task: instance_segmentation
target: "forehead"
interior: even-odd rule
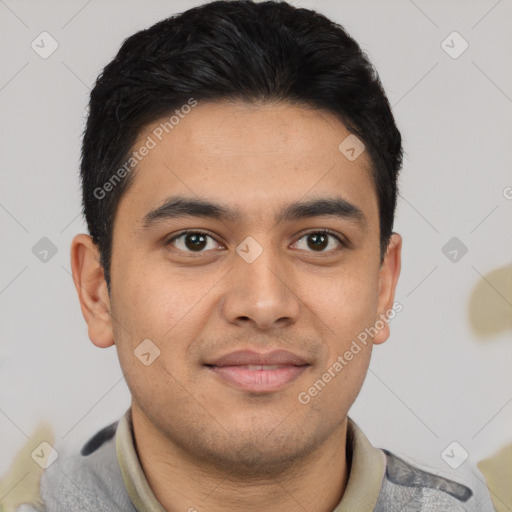
[[[145,127],[141,132],[132,150],[137,151],[145,146],[151,147],[140,160],[135,169],[132,183],[121,200],[119,214],[123,203],[131,205],[127,214],[138,215],[140,222],[149,209],[154,209],[172,195],[213,199],[230,207],[240,217],[277,216],[277,206],[314,198],[340,197],[366,211],[367,216],[377,215],[377,202],[370,167],[370,161],[365,151],[354,159],[347,158],[344,145],[349,133],[341,121],[331,113],[313,108],[282,103],[254,103],[226,102],[198,102],[197,106],[173,113]]]

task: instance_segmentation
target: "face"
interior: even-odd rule
[[[111,293],[108,299],[111,317],[96,315],[88,321],[91,339],[100,347],[115,343],[133,400],[133,413],[171,443],[192,457],[241,473],[281,467],[310,453],[346,426],[346,416],[365,380],[373,344],[385,341],[389,330],[382,317],[390,311],[399,270],[400,238],[394,234],[383,265],[380,260],[378,203],[366,151],[354,160],[340,151],[339,145],[349,134],[343,124],[328,112],[285,104],[199,103],[160,141],[160,120],[142,131],[134,149],[142,147],[150,137],[157,143],[138,164],[132,184],[121,199],[115,216],[111,270]],[[378,332],[367,333],[380,319]],[[200,208],[198,202],[212,203]]]

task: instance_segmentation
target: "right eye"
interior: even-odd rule
[[[171,245],[181,251],[191,253],[201,253],[215,248],[215,244],[211,244],[208,249],[208,239],[215,241],[213,237],[206,232],[194,230],[187,230],[172,237],[165,245]]]

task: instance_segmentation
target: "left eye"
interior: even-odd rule
[[[313,252],[328,252],[327,250],[323,250],[329,247],[329,237],[337,242],[329,250],[339,250],[345,245],[339,237],[329,232],[325,231],[319,231],[315,232],[308,233],[300,238],[297,243],[297,244],[302,240],[306,239],[307,243],[307,247],[313,250]]]

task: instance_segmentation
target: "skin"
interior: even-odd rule
[[[401,237],[394,232],[382,265],[380,259],[378,204],[367,152],[350,162],[337,147],[349,133],[341,121],[328,112],[282,103],[201,102],[138,164],[132,185],[121,199],[114,223],[110,297],[99,261],[99,252],[87,234],[76,235],[71,250],[73,276],[91,341],[99,347],[117,346],[120,362],[131,393],[135,443],[141,464],[155,496],[168,511],[196,509],[200,511],[263,510],[331,512],[342,498],[348,478],[345,443],[348,412],[363,385],[374,344],[384,343],[390,334],[387,323],[307,405],[299,402],[298,395],[311,387],[364,330],[392,308],[400,269]],[[312,365],[296,380],[272,393],[250,393],[224,382],[202,365],[205,361],[247,347],[265,352],[281,348],[309,358]],[[213,201],[241,211],[235,221],[196,217],[170,218],[144,230],[142,218],[173,194]],[[321,216],[277,223],[273,216],[292,201],[341,196],[364,212],[365,225],[343,217]],[[164,245],[184,228],[208,231],[207,245],[196,253],[185,237]],[[143,339],[151,339],[161,354],[147,367],[133,353]],[[250,235],[264,250],[254,262],[248,264],[235,250]],[[351,243],[345,248],[331,235],[323,248],[316,248],[307,235],[328,228]],[[159,121],[143,130],[135,147],[140,147]]]

